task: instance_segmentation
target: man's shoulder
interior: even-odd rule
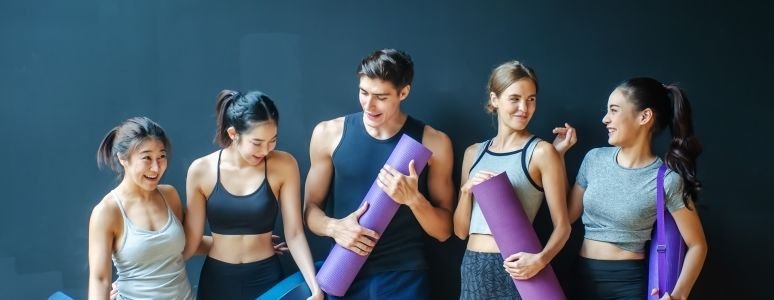
[[[450,143],[450,139],[446,133],[427,124],[425,124],[423,131],[423,140],[427,141],[434,144],[437,143],[445,144],[446,143]]]
[[[313,136],[321,137],[319,136],[328,137],[332,135],[341,134],[342,130],[343,131],[345,116],[341,116],[336,118],[322,121],[318,123],[315,127],[313,132]]]

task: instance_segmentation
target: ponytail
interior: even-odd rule
[[[229,136],[227,130],[232,127],[240,134],[246,132],[253,125],[268,121],[273,122],[278,125],[279,119],[279,114],[275,105],[271,98],[259,91],[250,91],[246,93],[242,93],[230,90],[223,90],[218,94],[216,104],[216,131],[214,142],[225,149],[232,144],[232,140]]]
[[[114,141],[119,127],[115,127],[111,129],[103,139],[98,148],[97,155],[97,162],[99,167],[107,167],[116,172],[121,172],[122,169],[118,167],[118,161],[116,156],[113,150]]]
[[[214,142],[224,148],[229,146],[232,142],[226,130],[233,125],[229,113],[229,109],[233,104],[235,99],[239,97],[239,92],[230,90],[223,90],[217,95],[216,106],[216,132]]]
[[[687,199],[691,199],[695,202],[698,201],[698,193],[701,188],[701,182],[698,180],[696,172],[696,160],[702,150],[700,143],[694,134],[691,106],[685,94],[679,87],[672,85],[666,85],[667,97],[671,105],[672,111],[669,127],[672,136],[670,145],[665,157],[665,161],[668,167],[679,174],[683,181],[683,186],[682,197],[688,207]]]
[[[139,144],[148,139],[155,139],[162,142],[167,153],[169,154],[171,145],[162,127],[147,117],[134,117],[124,121],[120,124],[109,131],[103,139],[98,148],[97,155],[97,162],[99,167],[106,166],[121,176],[124,170],[119,161],[119,158],[123,159],[129,157]]]

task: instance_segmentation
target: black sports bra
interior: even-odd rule
[[[266,157],[264,181],[257,190],[250,194],[242,196],[237,196],[229,193],[220,181],[220,165],[222,149],[218,157],[216,186],[206,202],[206,214],[212,232],[225,235],[247,235],[271,232],[274,226],[278,211],[277,199],[271,189],[268,179],[268,157]]]

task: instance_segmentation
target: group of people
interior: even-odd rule
[[[187,174],[184,209],[176,188],[159,182],[166,169],[170,143],[161,126],[145,117],[130,118],[111,130],[99,145],[98,162],[118,172],[122,181],[94,207],[89,224],[89,299],[255,299],[283,279],[277,253],[283,250],[272,235],[277,214],[281,214],[287,246],[313,295],[309,299],[340,299],[323,293],[316,281],[314,264],[304,232],[304,224],[314,234],[331,238],[335,243],[368,259],[343,299],[428,299],[429,293],[428,267],[423,247],[426,235],[443,242],[454,234],[468,243],[461,265],[461,299],[520,299],[512,280],[528,280],[550,264],[570,236],[570,224],[581,218],[586,232],[580,252],[578,277],[584,290],[583,299],[643,299],[647,290],[646,243],[650,238],[656,214],[656,171],[663,163],[669,167],[665,182],[666,203],[688,248],[677,285],[661,299],[686,299],[700,273],[708,247],[694,204],[701,185],[696,176],[696,159],[701,150],[693,131],[690,104],[680,88],[649,78],[631,78],[613,89],[603,119],[611,147],[594,148],[585,155],[574,185],[570,188],[565,169],[564,155],[577,141],[575,129],[568,124],[555,128],[553,144],[540,139],[527,129],[537,107],[538,79],[533,69],[517,61],[506,62],[494,69],[489,80],[486,110],[497,118],[497,135],[468,147],[464,154],[459,192],[454,190],[452,140],[444,133],[403,112],[401,104],[410,94],[414,71],[411,56],[400,50],[382,49],[363,58],[357,70],[361,111],[317,124],[310,140],[310,166],[301,200],[300,170],[294,156],[276,149],[279,113],[272,99],[259,91],[241,92],[224,90],[217,96],[215,141],[221,149],[192,161]],[[506,172],[531,222],[545,198],[554,230],[540,253],[507,253],[504,261],[472,191],[472,187],[502,172]],[[370,208],[361,200],[374,182],[401,206],[383,234],[359,225],[358,219]],[[424,172],[416,173],[412,162],[406,175],[384,164],[403,133],[420,142],[433,153]],[[195,297],[185,271],[185,261],[195,255],[206,255]],[[672,141],[663,159],[653,152],[653,137],[668,127]],[[118,278],[112,286],[111,266],[115,266]],[[210,225],[211,236],[204,236],[205,218]]]

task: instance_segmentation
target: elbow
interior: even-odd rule
[[[303,226],[286,226],[284,229],[285,240],[289,241],[294,240],[298,238],[299,237],[304,237],[304,235]]]
[[[572,227],[569,222],[563,222],[559,224],[558,225],[554,230],[559,234],[563,243],[567,241],[571,235]]]
[[[454,235],[461,240],[464,240],[468,238],[469,232],[467,226],[462,226],[459,224],[455,223],[454,230]]]
[[[692,245],[687,245],[688,247],[688,251],[694,252],[698,254],[702,259],[702,260],[706,257],[708,250],[708,245],[705,239],[701,241],[697,242],[690,244]]]
[[[183,251],[183,256],[185,260],[187,260],[191,257],[194,256],[202,241],[202,237],[201,235],[198,237],[191,237],[187,239],[186,244]]]
[[[449,218],[447,223],[442,228],[434,237],[440,242],[444,242],[448,240],[454,233],[454,224],[452,218]]]
[[[448,231],[444,232],[433,237],[436,239],[440,242],[444,242],[448,240],[452,235],[451,231]]]

